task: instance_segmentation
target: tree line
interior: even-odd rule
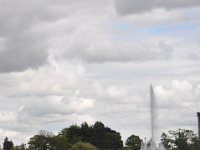
[[[72,125],[68,127],[63,129],[56,135],[51,132],[46,131],[42,130],[37,134],[31,137],[27,144],[16,145],[10,140],[6,137],[3,143],[3,150],[140,150],[142,139],[138,136],[133,134],[129,136],[123,146],[123,141],[122,141],[120,133],[110,128],[105,126],[102,122],[97,122],[92,125],[88,125],[86,121],[79,126],[77,125]],[[165,146],[166,150],[200,150],[200,142],[199,137],[191,130],[179,129],[174,131],[170,131],[161,135],[161,143]]]

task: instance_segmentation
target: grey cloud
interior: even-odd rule
[[[160,59],[165,60],[171,58],[173,54],[173,47],[172,47],[163,41],[158,43],[158,46],[154,48],[146,47],[146,46],[134,43],[117,41],[112,40],[108,37],[103,37],[100,35],[95,35],[96,32],[88,34],[86,38],[84,33],[82,33],[78,34],[70,44],[72,44],[65,51],[63,56],[68,59],[72,59],[77,58],[82,60],[86,62],[93,63],[114,62],[128,62],[133,61],[133,62],[154,60],[158,60]]]
[[[200,57],[199,52],[188,52],[188,57],[189,59],[199,61],[200,59]]]
[[[168,44],[164,41],[160,41],[158,44],[161,50],[160,55],[161,58],[166,59],[170,59],[172,57],[174,50],[172,46]]]
[[[51,9],[48,4],[42,3],[38,1],[11,1],[0,1],[0,10],[1,8],[0,19],[1,24],[0,27],[0,37],[4,40],[0,44],[1,44],[0,59],[0,72],[22,71],[28,68],[36,68],[42,65],[46,62],[48,55],[48,47],[46,44],[46,40],[45,33],[40,33],[40,31],[35,30],[35,27],[42,25],[43,22],[49,22],[56,21],[60,16],[55,9]]]
[[[140,13],[150,11],[156,8],[164,8],[168,9],[175,8],[195,7],[200,6],[200,1],[198,0],[183,0],[179,1],[169,0],[165,1],[159,0],[148,0],[150,1],[142,0],[115,0],[115,7],[118,13],[123,15],[135,13]]]
[[[0,72],[20,71],[21,71],[28,68],[36,68],[41,65],[45,63],[48,55],[46,49],[45,45],[44,43],[40,43],[36,38],[38,37],[33,38],[30,34],[28,35],[20,35],[24,33],[19,33],[19,35],[17,36],[11,38],[7,38],[6,42],[5,43],[5,48],[4,50],[0,52]]]
[[[52,43],[48,42],[56,35],[61,35],[64,31],[68,36],[68,31],[65,27],[62,31],[56,34],[56,30],[60,27],[55,25],[59,20],[64,20],[67,22],[63,22],[63,26],[68,26],[70,29],[80,24],[71,20],[75,20],[80,17],[81,23],[87,15],[96,14],[102,15],[102,8],[105,8],[107,13],[109,11],[110,5],[103,5],[104,1],[95,2],[88,0],[83,2],[79,0],[77,1],[68,0],[68,1],[61,0],[57,1],[53,0],[49,1],[44,0],[44,1],[35,0],[25,1],[26,0],[18,1],[13,1],[9,0],[7,1],[0,1],[0,7],[1,11],[0,16],[0,23],[1,21],[0,30],[0,72],[5,72],[20,71],[24,70],[28,68],[37,68],[42,65],[46,63],[48,57],[51,52],[49,52],[52,47]],[[71,17],[69,21],[68,19],[69,15]],[[57,44],[56,47],[60,47]]]
[[[74,98],[69,96],[66,98],[59,97],[53,96],[47,96],[49,97],[45,97],[39,98],[35,97],[35,101],[30,105],[22,106],[19,113],[19,117],[25,115],[25,119],[26,119],[28,115],[29,117],[42,118],[46,118],[49,116],[61,116],[68,115],[76,113],[81,113],[89,109],[93,108],[95,100],[81,97],[78,97]],[[24,117],[20,118],[23,119],[23,118]]]

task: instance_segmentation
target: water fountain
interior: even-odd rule
[[[153,87],[151,84],[150,89],[150,101],[151,117],[151,139],[149,143],[142,143],[141,145],[141,149],[139,150],[165,150],[164,146],[162,145],[164,144],[159,144],[158,148],[155,142],[155,97]]]

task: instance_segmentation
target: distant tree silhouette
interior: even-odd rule
[[[4,140],[3,146],[3,150],[11,150],[13,147],[13,142],[8,140],[7,136]]]

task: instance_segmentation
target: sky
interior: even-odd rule
[[[6,136],[16,143],[27,142],[31,136],[37,134],[39,130],[58,132],[62,129],[73,124],[80,124],[85,121],[92,125],[96,121],[101,121],[107,126],[121,133],[123,141],[132,134],[139,135],[141,139],[150,138],[150,85],[153,84],[156,100],[156,122],[157,140],[162,132],[182,128],[190,129],[197,132],[197,121],[196,112],[200,111],[200,18],[200,0],[170,0],[166,1],[156,0],[56,0],[0,0],[0,138],[1,144]]]

